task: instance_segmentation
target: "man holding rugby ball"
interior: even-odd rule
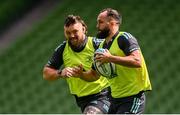
[[[119,30],[122,21],[122,17],[116,10],[109,8],[102,10],[99,14],[97,19],[98,37],[101,38],[105,38],[105,41],[100,44],[99,48],[103,48],[107,50],[105,52],[100,54],[101,55],[96,55],[95,60],[98,61],[103,64],[104,63],[114,63],[116,67],[116,76],[109,78],[109,81],[111,85],[111,93],[112,97],[111,100],[112,104],[109,113],[120,114],[124,114],[128,113],[133,114],[141,114],[144,112],[145,106],[145,92],[152,89],[146,65],[141,51],[137,41],[136,38],[129,33],[120,31]],[[83,71],[82,66],[80,66],[75,69],[76,73],[81,75],[81,79],[88,80],[86,81],[91,81],[91,79],[98,79],[99,75],[94,67],[93,66],[91,70],[84,72]]]

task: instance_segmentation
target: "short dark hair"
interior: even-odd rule
[[[84,26],[86,30],[85,31],[87,34],[87,26],[83,20],[82,20],[80,16],[70,15],[69,14],[65,20],[64,25],[66,27],[68,27],[73,24],[77,23],[81,23],[82,25],[83,26]]]
[[[111,8],[107,8],[102,10],[101,9],[100,13],[107,11],[107,17],[109,17],[115,19],[118,23],[119,24],[123,23],[122,22],[122,17],[120,13],[116,10]]]

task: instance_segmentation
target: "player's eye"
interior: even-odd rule
[[[102,21],[98,21],[98,24],[102,24],[104,22]]]
[[[66,31],[66,35],[68,35],[69,37],[70,33],[71,32]]]

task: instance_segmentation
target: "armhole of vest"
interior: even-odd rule
[[[122,39],[120,38],[123,34],[125,32],[122,32],[122,34],[120,33],[119,32],[120,35],[118,35],[117,42],[118,47],[122,50],[122,49],[119,44],[119,39]]]
[[[63,47],[62,57],[63,59],[63,55],[66,45],[67,45],[67,41],[63,41],[63,45],[62,49]]]
[[[63,49],[65,49],[67,42],[68,41],[64,41],[63,43],[64,45],[63,44]]]
[[[92,42],[94,50],[95,50],[99,47],[96,47],[96,45],[95,40],[94,42],[95,37],[92,37]]]

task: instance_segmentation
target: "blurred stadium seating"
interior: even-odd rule
[[[17,20],[24,15],[25,12],[34,6],[38,4],[41,0],[32,0],[28,1],[22,0],[18,0],[14,1],[10,0],[1,0],[0,3],[0,26],[1,24],[0,29],[0,33],[2,32],[15,21]]]
[[[96,18],[100,10],[104,8],[111,7],[116,9],[122,13],[123,17],[123,22],[121,30],[129,32],[135,36],[138,40],[145,58],[149,71],[150,78],[153,86],[153,91],[147,93],[147,101],[145,113],[180,113],[180,105],[178,97],[180,97],[180,93],[178,89],[180,78],[180,72],[178,68],[180,65],[180,55],[178,52],[180,49],[180,36],[179,32],[180,28],[180,9],[180,0],[110,0],[89,0],[91,1],[79,0],[75,1],[71,0],[61,0],[55,9],[37,24],[33,25],[33,29],[13,43],[10,47],[3,52],[1,52],[0,59],[0,113],[77,113],[81,113],[75,102],[74,98],[70,94],[65,80],[60,80],[53,82],[49,82],[42,79],[42,71],[43,67],[52,54],[57,45],[64,40],[63,29],[63,24],[65,17],[69,14],[79,15],[84,19],[88,26],[88,35],[94,36],[96,32]],[[6,7],[7,9],[11,8],[10,0],[4,1],[2,2],[8,2]],[[8,23],[8,20],[0,20],[0,24],[4,24]],[[0,4],[0,12],[3,13],[2,4]],[[24,9],[19,8],[16,12],[20,12]],[[1,15],[1,17],[7,18],[6,15]],[[17,2],[20,6],[21,2]]]

